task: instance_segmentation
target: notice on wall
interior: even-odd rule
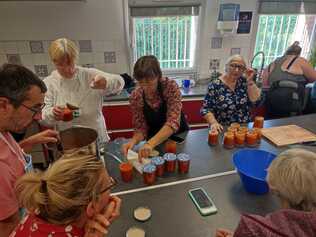
[[[252,17],[252,12],[240,12],[239,15],[239,21],[237,31],[238,34],[248,34],[250,33]]]

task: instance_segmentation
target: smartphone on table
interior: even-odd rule
[[[189,190],[189,195],[195,205],[201,214],[202,215],[204,216],[213,214],[217,212],[217,209],[214,203],[203,188],[197,188]]]

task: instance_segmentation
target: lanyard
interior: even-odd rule
[[[23,164],[23,166],[25,166],[24,153],[22,149],[20,148],[18,144],[17,145],[17,149],[20,149],[18,150],[14,149],[14,148],[11,143],[7,140],[5,136],[0,132],[0,139],[4,141],[9,148],[19,159]]]

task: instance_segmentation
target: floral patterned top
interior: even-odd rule
[[[84,235],[84,230],[79,228],[72,225],[68,225],[64,226],[59,225],[51,224],[45,221],[34,215],[27,215],[27,216],[23,218],[23,219],[13,232],[11,233],[9,237],[83,237]]]
[[[200,112],[202,116],[206,115],[208,112],[212,112],[218,122],[223,125],[228,125],[234,122],[242,123],[246,123],[251,121],[250,112],[251,107],[260,102],[261,98],[260,98],[254,103],[251,102],[248,96],[247,89],[247,82],[245,78],[241,77],[236,82],[235,92],[233,91],[225,84],[218,78],[212,81],[208,86],[208,92],[206,95]]]
[[[166,78],[162,78],[158,80],[161,83],[163,92],[163,98],[167,105],[167,117],[165,125],[167,125],[175,131],[179,130],[180,124],[180,119],[182,106],[181,97],[181,93],[179,88],[177,84],[174,80]],[[143,111],[144,105],[143,95],[144,91],[141,87],[136,87],[132,93],[129,100],[130,102],[131,109],[133,116],[133,124],[136,131],[141,132],[146,139],[148,128]],[[150,101],[146,99],[147,104],[154,110],[158,110],[162,102],[162,99],[157,92]]]

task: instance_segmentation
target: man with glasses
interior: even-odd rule
[[[19,205],[15,194],[14,187],[16,180],[26,172],[31,166],[31,159],[25,154],[23,150],[27,150],[36,144],[55,142],[57,141],[57,132],[49,130],[39,133],[24,140],[17,144],[9,132],[20,132],[30,125],[33,120],[36,116],[40,116],[41,111],[44,106],[44,96],[47,89],[44,83],[32,72],[23,66],[8,64],[4,64],[0,69],[0,229],[1,237],[8,236],[18,222],[19,218]]]

